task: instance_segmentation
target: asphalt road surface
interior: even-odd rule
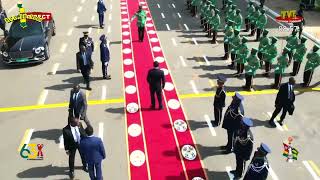
[[[97,49],[93,55],[95,65],[92,75],[92,91],[88,92],[84,90],[90,103],[87,113],[93,125],[96,135],[102,138],[107,152],[107,157],[103,164],[103,175],[105,179],[116,179],[121,180],[130,179],[130,173],[128,167],[129,160],[127,155],[126,130],[124,111],[121,46],[120,7],[119,0],[106,0],[107,10],[105,17],[106,27],[102,30],[98,28],[98,17],[96,11],[96,1],[82,0],[56,1],[47,0],[32,0],[24,2],[25,11],[35,11],[52,12],[56,23],[56,35],[52,40],[50,46],[51,58],[42,64],[17,67],[10,67],[0,64],[0,80],[1,84],[0,103],[0,135],[3,139],[0,146],[1,158],[0,170],[2,179],[38,178],[43,179],[68,179],[68,158],[63,148],[61,137],[61,129],[67,124],[67,103],[70,90],[74,84],[79,83],[84,86],[81,75],[75,71],[75,54],[78,50],[78,40],[83,31],[88,31],[95,42]],[[241,91],[245,81],[231,76],[236,71],[226,68],[228,62],[219,58],[223,55],[223,33],[218,33],[218,44],[212,45],[199,27],[200,23],[199,18],[191,17],[186,8],[184,1],[167,0],[163,1],[148,0],[148,4],[151,11],[164,52],[173,77],[198,148],[200,152],[208,177],[215,180],[230,179],[229,169],[235,169],[235,158],[234,154],[224,155],[219,150],[219,146],[226,145],[226,131],[219,127],[215,128],[209,127],[208,123],[213,117],[213,95],[217,74],[223,73],[229,78],[226,84],[228,92]],[[274,109],[275,90],[268,90],[273,78],[267,79],[260,75],[263,71],[259,69],[255,80],[255,92],[243,92],[245,96],[244,104],[246,116],[252,118],[254,122],[253,132],[255,140],[255,148],[259,146],[261,142],[267,143],[272,149],[272,154],[267,155],[272,168],[267,179],[290,179],[305,180],[320,179],[320,159],[318,155],[320,147],[319,120],[319,89],[320,73],[318,68],[311,84],[313,88],[297,91],[296,102],[296,110],[293,116],[287,116],[283,128],[270,128],[266,123]],[[109,68],[112,80],[103,80],[100,65],[98,43],[101,34],[106,34],[111,42],[111,60]],[[21,145],[28,142],[44,144],[44,160],[30,161],[21,158],[18,150]],[[283,143],[290,135],[294,138],[293,144],[299,151],[298,160],[289,164],[282,155]],[[269,35],[279,37],[278,50],[281,51],[285,45],[284,37],[289,34],[278,31],[279,24],[269,18],[268,22]],[[9,16],[18,14],[15,2],[6,0],[3,4]],[[76,179],[89,179],[88,174],[84,173],[81,168],[75,171]],[[297,84],[302,82],[304,63],[297,78]],[[282,82],[286,82],[293,65],[286,70],[286,76]],[[76,166],[81,167],[80,156],[76,155]],[[313,43],[308,39],[307,44],[308,50],[312,49]],[[247,3],[238,3],[239,7],[244,11]],[[250,41],[249,47],[257,47],[258,43]],[[231,96],[227,97],[227,105],[231,100]],[[248,35],[241,31],[240,35]]]

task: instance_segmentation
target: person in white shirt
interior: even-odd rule
[[[87,136],[84,129],[82,125],[79,121],[79,118],[76,118],[72,117],[69,124],[63,128],[63,134],[64,146],[66,153],[69,157],[69,174],[70,178],[74,178],[74,169],[75,155],[77,150],[78,150],[81,157],[83,168],[84,171],[88,172],[87,165],[87,164],[83,155],[79,148],[80,143],[81,139]]]

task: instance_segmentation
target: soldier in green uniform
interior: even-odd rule
[[[245,67],[245,71],[246,71],[245,75],[246,79],[246,83],[243,87],[244,89],[251,90],[252,88],[252,84],[253,78],[256,74],[257,69],[261,68],[260,67],[260,63],[258,58],[257,55],[258,50],[255,48],[254,47],[251,51],[251,54],[248,59],[248,63]]]
[[[205,10],[204,11],[204,30],[202,31],[207,32],[209,30],[208,25],[208,21],[211,16],[212,16],[211,14],[211,10],[212,6],[210,1],[207,1],[207,5]]]
[[[207,7],[206,0],[202,0],[199,2],[201,2],[199,7],[200,11],[200,18],[201,26],[199,27],[203,27],[204,25],[204,11],[206,8]]]
[[[142,42],[143,42],[144,37],[144,33],[146,21],[147,16],[145,11],[143,10],[141,5],[139,5],[139,10],[135,13],[131,19],[130,23],[131,22],[136,18],[137,18],[137,23],[138,31],[139,41]]]
[[[263,9],[260,10],[261,13],[257,20],[256,26],[257,30],[256,42],[257,41],[259,41],[261,33],[263,32],[267,23],[267,17],[265,13],[265,10]]]
[[[260,15],[260,10],[258,6],[255,6],[255,10],[251,18],[250,24],[251,26],[251,32],[250,36],[254,36],[256,32],[256,27],[257,21]]]
[[[272,88],[279,89],[281,83],[282,77],[283,73],[284,75],[285,70],[288,65],[289,58],[288,57],[288,52],[290,51],[289,49],[285,47],[281,56],[279,58],[278,56],[278,61],[276,65],[275,72],[275,80],[273,86],[272,84]]]
[[[220,14],[219,16],[220,11],[217,9],[215,9],[215,14],[212,18],[211,20],[212,32],[213,36],[212,41],[211,43],[214,44],[218,43],[216,41],[217,33],[219,29],[221,23]]]
[[[236,5],[232,4],[226,13],[225,20],[225,22],[228,22],[230,20],[234,21],[234,18],[231,17],[234,17],[236,16],[236,10],[235,12],[236,8]]]
[[[237,51],[238,46],[242,43],[241,42],[240,35],[239,36],[240,31],[238,30],[234,30],[234,35],[230,42],[231,56],[231,64],[229,65],[228,66],[233,69],[234,67]]]
[[[223,58],[226,59],[230,58],[229,57],[230,51],[229,53],[230,43],[234,35],[234,31],[233,26],[234,22],[230,20],[229,20],[227,25],[225,26],[224,33],[224,48],[225,54]]]
[[[243,19],[241,13],[240,14],[241,10],[239,9],[236,10],[236,15],[234,20],[235,22],[235,29],[239,30],[240,31],[241,31],[242,23],[243,23]]]
[[[197,12],[197,8],[200,6],[201,0],[192,0],[191,2],[192,8],[191,12],[193,17],[195,16]]]
[[[262,68],[263,64],[263,54],[265,50],[265,49],[269,44],[270,40],[269,37],[267,37],[269,31],[267,30],[266,29],[263,33],[263,37],[260,40],[258,50],[258,57],[260,61],[260,65]]]
[[[265,71],[264,76],[268,77],[270,76],[269,72],[270,73],[272,63],[276,60],[277,54],[277,47],[276,42],[279,40],[275,37],[272,37],[271,40],[271,44],[267,46],[263,52],[263,59],[265,62]]]
[[[307,39],[304,37],[301,38],[301,43],[297,46],[296,51],[293,56],[293,69],[292,73],[289,74],[292,76],[294,76],[298,74],[300,67],[301,64],[307,51],[307,49],[305,43]]]
[[[244,68],[244,64],[247,62],[247,58],[249,54],[249,49],[247,44],[248,40],[246,37],[243,37],[240,45],[238,46],[237,51],[236,59],[237,67],[237,73],[233,76],[238,77],[240,77],[243,72]]]
[[[249,32],[250,26],[251,17],[252,17],[255,10],[254,5],[253,7],[253,2],[251,1],[249,1],[249,5],[247,7],[247,11],[246,9],[247,15],[245,19],[245,28],[246,26],[245,32]]]
[[[305,67],[303,79],[303,85],[304,87],[308,87],[310,84],[314,70],[320,65],[320,56],[318,50],[319,52],[320,47],[316,45],[314,45],[312,52],[308,53],[307,58],[308,59]]]
[[[207,37],[211,38],[209,37],[211,37],[212,28],[211,24],[211,20],[214,16],[214,8],[211,8],[207,15],[206,19],[207,23]]]
[[[295,28],[293,29],[295,30],[293,30],[291,35],[288,37],[287,36],[286,42],[287,40],[286,48],[288,48],[289,52],[288,50],[288,55],[289,59],[288,66],[291,64],[292,58],[296,48],[298,44],[298,37],[296,36],[297,32]]]

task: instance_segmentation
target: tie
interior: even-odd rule
[[[80,143],[80,139],[79,128],[77,127],[75,127],[75,130],[77,142],[79,144]]]
[[[83,55],[84,65],[87,65],[87,61],[85,53],[83,53],[82,57]]]
[[[292,87],[293,86],[289,85],[289,99],[292,100]]]

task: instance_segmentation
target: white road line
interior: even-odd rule
[[[25,140],[24,144],[29,144],[31,138],[34,131],[34,129],[30,129],[29,132],[29,133],[26,139]]]
[[[305,166],[313,178],[315,180],[320,180],[320,179],[314,171],[310,165],[307,161],[303,161],[304,166]]]
[[[176,8],[174,4],[172,3],[173,8]]]
[[[194,93],[197,94],[199,94],[199,91],[198,91],[194,81],[193,80],[189,80],[191,81],[189,82],[192,88]]]
[[[67,33],[67,36],[71,36],[73,31],[73,28],[70,28]]]
[[[108,25],[107,33],[110,33],[111,31],[111,27],[109,26]]]
[[[269,164],[269,169],[268,170],[273,180],[279,180],[279,179]]]
[[[103,133],[104,129],[103,126],[104,128],[104,123],[100,122],[99,124],[99,128],[98,137],[102,138],[100,139],[103,140]]]
[[[177,13],[178,17],[181,18],[181,17],[180,13]]]
[[[227,166],[226,169],[228,175],[230,179],[231,180],[235,179],[234,178],[234,176],[231,172],[232,168],[229,166]]]
[[[185,23],[184,26],[185,27],[188,32],[189,30],[189,29],[187,25]]]
[[[214,129],[210,120],[210,118],[206,113],[204,116],[204,120],[205,119],[207,123],[212,136],[216,136],[216,133]]]
[[[64,147],[64,139],[62,134],[59,138],[59,149],[63,149]]]
[[[177,46],[177,44],[174,38],[171,38],[172,42],[174,46]]]
[[[112,14],[109,14],[109,21],[113,20],[112,19]]]
[[[73,21],[73,22],[77,22],[78,18],[78,16],[74,16]]]
[[[167,30],[170,31],[170,28],[168,24],[166,24]]]
[[[161,13],[162,18],[164,19],[165,17],[163,13]]]
[[[184,59],[183,56],[179,56],[179,58],[183,67],[187,67],[187,64],[186,64]]]
[[[105,100],[106,99],[107,89],[105,85],[102,86],[102,91],[101,100]]]
[[[195,38],[192,38],[193,41],[195,45],[199,45],[198,44]]]
[[[94,6],[94,10],[96,13],[97,7],[97,5]]]
[[[109,9],[112,10],[112,4],[110,4]]]
[[[92,27],[89,27],[88,29],[88,33],[91,34],[92,31]]]
[[[203,55],[203,57],[207,65],[210,65],[210,63],[207,58],[206,55]]]
[[[81,12],[83,8],[82,6],[79,6],[77,9],[78,12]]]
[[[276,121],[273,122],[275,123],[278,130],[283,131],[284,131],[282,127],[283,126],[279,126],[281,125]],[[271,112],[267,112],[268,116],[271,118],[272,117],[272,113]],[[276,119],[278,118],[277,116]]]
[[[157,4],[158,8],[160,8],[160,6],[161,5]]]
[[[86,0],[81,0],[81,4],[85,3]]]
[[[8,13],[10,13],[18,6],[15,5],[11,7],[8,11]]]
[[[37,103],[37,105],[43,105],[45,102],[46,98],[48,94],[48,90],[43,90],[41,93]]]
[[[91,20],[92,21],[94,21],[95,17],[95,15],[92,15]]]
[[[56,74],[56,72],[58,69],[60,65],[60,63],[55,63],[52,69],[51,73],[52,75]]]
[[[60,53],[64,53],[66,49],[67,45],[67,43],[63,43],[60,49]]]

